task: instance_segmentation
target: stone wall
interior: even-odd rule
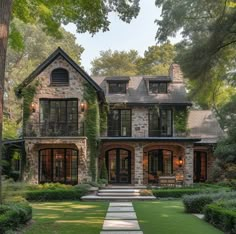
[[[142,107],[133,107],[132,110],[132,136],[135,137],[148,137],[148,117],[148,108]]]
[[[24,173],[24,180],[33,183],[37,184],[39,181],[38,173],[39,167],[38,163],[39,161],[39,150],[49,148],[70,148],[78,150],[78,183],[79,183],[85,180],[90,180],[88,167],[87,146],[87,138],[85,137],[72,138],[68,137],[58,137],[56,138],[25,138],[26,161],[26,169]]]
[[[184,183],[185,185],[189,185],[193,184],[193,172],[194,156],[194,151],[193,144],[186,144],[185,148],[185,152],[184,167]]]

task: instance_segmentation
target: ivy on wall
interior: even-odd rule
[[[174,113],[174,123],[175,131],[178,133],[187,133],[188,129],[187,128],[188,112],[187,108],[175,108]]]
[[[109,107],[108,103],[103,103],[102,105],[101,103],[100,110],[100,134],[102,135],[106,132],[107,128],[107,118],[109,111]]]
[[[86,101],[87,105],[87,111],[86,111],[84,120],[85,124],[85,135],[87,136],[88,140],[89,155],[90,161],[90,173],[93,181],[97,180],[96,179],[96,167],[97,149],[98,145],[97,136],[98,136],[100,131],[99,112],[99,106],[98,104],[96,91],[90,86],[86,83],[84,86],[84,100]]]

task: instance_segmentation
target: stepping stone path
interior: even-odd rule
[[[132,202],[111,202],[108,209],[104,222],[103,226],[103,230],[99,233],[102,234],[143,234],[143,233],[140,229],[139,223],[138,223],[136,214],[133,207]]]

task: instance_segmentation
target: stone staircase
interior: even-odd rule
[[[96,194],[88,195],[82,197],[81,199],[84,201],[124,201],[143,200],[152,200],[157,199],[153,196],[141,196],[140,193],[140,188],[129,186],[131,187],[114,186],[116,187],[110,187],[102,189],[99,189]]]

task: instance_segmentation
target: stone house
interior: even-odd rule
[[[18,93],[24,97],[24,136],[26,156],[26,164],[24,177],[34,183],[57,182],[74,184],[99,178],[100,166],[105,162],[108,174],[108,184],[130,184],[134,185],[157,184],[161,177],[173,177],[179,182],[188,185],[194,182],[204,182],[210,178],[210,172],[213,159],[212,153],[217,140],[223,133],[212,111],[197,111],[191,110],[192,103],[187,97],[183,77],[178,64],[171,64],[169,76],[107,77],[91,77],[78,66],[62,49],[59,48],[32,73],[24,81],[18,88]]]

